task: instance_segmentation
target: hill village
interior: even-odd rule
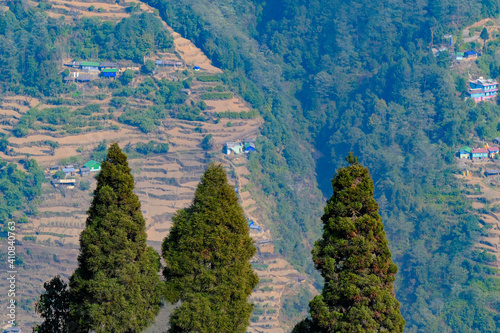
[[[65,66],[68,71],[63,72],[63,81],[67,83],[75,82],[80,83],[88,82],[102,78],[117,78],[117,73],[121,73],[127,70],[138,71],[141,69],[135,64],[127,63],[122,63],[107,61],[102,62],[86,61],[73,61],[65,64]],[[167,67],[177,69],[186,69],[184,61],[175,60],[155,59],[154,64],[155,68],[163,68]],[[197,66],[192,67],[195,71],[199,71],[201,67]],[[144,65],[146,65],[147,60],[144,58]]]

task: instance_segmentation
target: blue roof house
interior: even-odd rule
[[[62,170],[66,175],[67,176],[72,174],[76,172],[75,168],[71,167],[67,168],[63,168]]]
[[[244,147],[245,147],[245,153],[254,152],[255,152],[255,144],[253,143],[246,143]]]
[[[476,52],[472,50],[470,51],[464,52],[464,57],[467,58],[477,58],[477,52]]]

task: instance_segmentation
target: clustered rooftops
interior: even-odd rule
[[[499,83],[495,81],[497,80],[491,79],[485,79],[482,77],[480,77],[476,80],[471,80],[470,83],[472,83],[480,85],[494,85]]]

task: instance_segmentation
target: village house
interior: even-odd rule
[[[250,230],[254,230],[258,232],[261,232],[262,230],[262,228],[258,225],[253,222],[254,221],[249,221],[248,225]]]
[[[485,148],[475,148],[477,149],[472,149],[471,154],[471,159],[474,160],[480,160],[488,158],[488,150]]]
[[[100,63],[98,62],[94,62],[84,61],[80,63],[80,68],[86,70],[99,70],[99,67]]]
[[[462,147],[461,147],[459,151],[459,157],[460,159],[467,158],[467,159],[471,157],[470,156],[472,149],[470,147],[466,146]]]
[[[101,70],[101,75],[105,77],[116,77],[117,73],[118,70],[115,68],[105,68]]]
[[[497,147],[488,147],[490,148],[486,148],[488,149],[488,153],[490,158],[494,158],[496,154],[500,153],[499,152],[499,148]]]
[[[61,170],[67,175],[65,176],[69,176],[74,175],[74,174],[76,171],[74,167],[66,167]]]
[[[466,95],[471,98],[475,101],[478,102],[494,98],[497,96],[498,84],[495,80],[491,79],[484,79],[482,76],[478,79],[473,81],[469,81],[470,87]]]
[[[90,172],[97,172],[101,170],[101,164],[93,160],[90,160],[90,161],[84,164],[83,168],[88,168]]]
[[[156,60],[155,63],[156,66],[160,66],[173,67],[175,68],[184,66],[184,63],[180,61],[166,60]]]
[[[102,71],[104,69],[117,69],[118,67],[118,63],[114,62],[104,61],[106,62],[101,62],[98,67]]]
[[[82,167],[81,169],[80,167],[80,172],[81,176],[84,176],[89,174],[90,172],[90,168],[86,167]]]
[[[73,61],[69,63],[64,64],[66,65],[65,66],[73,68],[79,68],[81,63],[82,62]]]
[[[75,73],[77,74],[76,79],[77,82],[88,82],[92,81],[95,77],[95,76],[87,74],[85,74]]]
[[[464,52],[455,52],[455,59],[458,61],[460,61],[464,59]]]
[[[232,153],[239,154],[243,153],[243,147],[242,143],[238,142],[226,142],[225,148],[227,156],[228,155]]]
[[[500,137],[497,137],[491,141],[495,144],[499,144],[500,146]]]
[[[485,175],[487,176],[491,176],[498,175],[500,174],[500,170],[498,169],[489,169],[485,171]]]
[[[468,51],[464,52],[464,58],[472,60],[477,58],[478,56],[477,52],[476,52],[472,50],[470,51]]]
[[[254,152],[255,150],[255,144],[253,143],[245,143],[244,148],[245,153]]]
[[[76,181],[75,179],[53,179],[52,182],[53,186],[57,188],[58,187],[64,187],[70,189],[74,188]]]

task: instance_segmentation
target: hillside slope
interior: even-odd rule
[[[178,209],[186,206],[191,202],[195,188],[208,162],[223,163],[230,176],[230,180],[239,190],[242,205],[248,217],[261,227],[260,231],[252,233],[260,250],[253,262],[263,282],[252,298],[264,315],[254,315],[250,329],[256,332],[284,332],[289,318],[281,313],[285,296],[305,287],[298,280],[300,273],[278,254],[274,254],[273,239],[260,215],[259,203],[254,200],[248,189],[255,185],[249,179],[247,154],[227,156],[223,152],[224,143],[258,138],[264,120],[256,115],[240,117],[240,113],[252,113],[252,108],[237,95],[225,100],[202,99],[202,95],[218,89],[230,90],[221,80],[222,71],[213,65],[198,48],[165,25],[174,38],[174,50],[170,53],[157,53],[152,57],[182,61],[185,65],[181,68],[156,68],[152,76],[136,74],[134,80],[128,87],[135,91],[154,84],[147,80],[178,82],[182,79],[190,82],[183,105],[187,107],[205,102],[205,109],[197,116],[200,120],[185,120],[172,113],[156,123],[154,129],[146,133],[139,127],[122,120],[134,110],[147,110],[156,105],[156,101],[135,95],[127,97],[124,107],[116,104],[116,89],[107,86],[113,82],[103,78],[94,84],[76,83],[73,91],[56,97],[56,101],[63,100],[63,109],[50,98],[7,94],[3,96],[0,105],[0,131],[9,134],[35,112],[37,120],[31,124],[26,134],[9,137],[9,151],[0,155],[2,159],[14,162],[27,155],[35,159],[46,169],[47,178],[54,176],[49,167],[71,165],[77,169],[92,158],[103,156],[100,150],[104,143],[116,142],[127,151],[136,183],[135,193],[139,196],[147,223],[148,240],[157,248],[171,227],[171,217]],[[20,297],[19,321],[27,331],[36,318],[33,312],[34,302],[40,292],[42,283],[57,273],[68,278],[75,267],[79,234],[83,227],[95,182],[92,175],[80,175],[76,173],[65,178],[76,180],[75,188],[55,187],[49,180],[43,186],[43,194],[39,201],[36,215],[29,218],[29,222],[20,226],[20,239],[24,238],[19,249],[25,263],[19,281]],[[112,5],[105,3],[66,1],[52,1],[47,13],[51,18],[64,16],[66,20],[79,20],[81,16],[96,17],[117,21],[130,16],[127,3]],[[68,120],[53,122],[41,116],[55,114],[60,110],[67,114],[76,114],[81,124],[78,128],[65,125]],[[152,140],[157,144],[168,144],[168,152],[156,153],[141,153],[138,147],[145,147]],[[211,135],[210,148],[202,148],[203,139]],[[140,3],[140,12],[154,12],[148,6]],[[103,11],[88,11],[90,4]],[[220,117],[225,111],[231,118]],[[200,67],[199,72],[192,69],[195,65]],[[127,63],[130,69],[138,65]],[[306,288],[312,288],[309,282],[305,282]],[[80,111],[93,109],[90,114]]]

